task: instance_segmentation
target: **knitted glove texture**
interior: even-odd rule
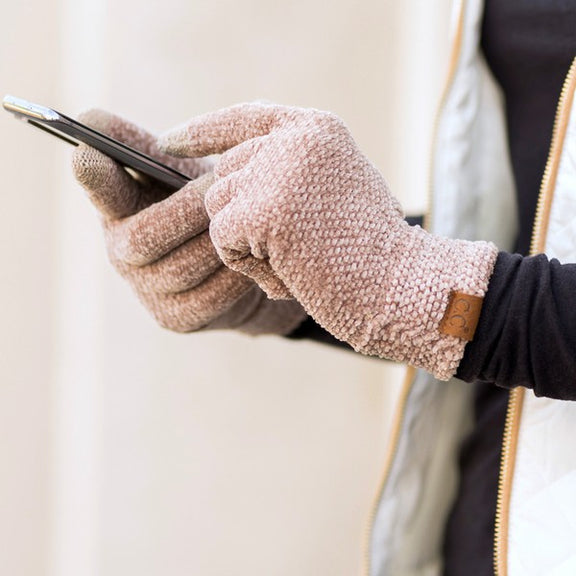
[[[248,277],[225,267],[216,252],[208,232],[209,220],[204,203],[204,194],[213,181],[211,159],[175,159],[160,152],[156,145],[156,137],[120,117],[98,110],[93,110],[80,116],[84,123],[160,160],[195,179],[173,194],[157,183],[143,177],[134,178],[115,162],[91,147],[80,145],[73,155],[73,168],[76,177],[100,212],[110,260],[121,275],[126,278],[140,299],[161,326],[175,331],[186,332],[204,329],[235,328],[251,334],[275,333],[282,334],[292,331],[307,316],[298,303],[273,301]]]
[[[466,340],[439,331],[452,291],[483,297],[498,253],[496,247],[490,243],[461,241],[437,237],[404,222],[401,206],[390,193],[381,173],[363,156],[343,122],[333,114],[316,110],[258,104],[242,104],[192,119],[189,123],[163,136],[159,143],[162,151],[179,156],[199,156],[216,153],[222,154],[215,166],[216,181],[206,193],[206,206],[211,219],[210,236],[225,265],[252,278],[273,298],[296,298],[321,326],[362,353],[388,358],[427,369],[443,380],[454,374],[463,355]]]

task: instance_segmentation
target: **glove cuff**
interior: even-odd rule
[[[382,283],[387,288],[375,307],[376,312],[363,323],[362,330],[351,337],[349,341],[357,351],[402,362],[429,371],[441,380],[447,380],[454,375],[463,356],[466,344],[473,338],[483,301],[498,253],[497,247],[490,243],[447,239],[431,235],[420,228],[406,225],[394,252],[394,257],[384,275]]]

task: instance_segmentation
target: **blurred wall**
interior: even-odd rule
[[[2,205],[0,212],[0,573],[18,576],[124,575],[349,575],[361,572],[365,525],[386,448],[389,420],[401,371],[378,361],[314,344],[220,333],[177,335],[158,329],[107,264],[96,215],[70,175],[68,147],[0,114]],[[74,114],[96,105],[122,114],[157,132],[193,115],[236,102],[260,98],[333,110],[344,118],[364,151],[378,165],[411,212],[424,206],[430,132],[447,50],[447,0],[431,3],[424,0],[389,1],[297,0],[279,5],[261,0],[158,0],[142,3],[131,0],[62,0],[58,3],[24,0],[4,6],[0,27],[0,89]]]

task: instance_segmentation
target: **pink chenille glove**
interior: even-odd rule
[[[114,266],[129,282],[141,300],[161,325],[172,330],[184,332],[203,329],[234,328],[253,334],[273,333],[285,334],[294,330],[307,315],[296,301],[272,301],[249,277],[224,267],[212,244],[208,231],[209,222],[204,203],[204,194],[213,181],[213,161],[208,159],[177,160],[159,152],[155,137],[123,119],[99,110],[93,110],[81,116],[83,122],[160,160],[195,179],[180,190],[172,194],[161,186],[146,179],[136,180],[115,162],[92,148],[82,145],[74,152],[73,163],[75,175],[101,213],[109,256]]]
[[[224,264],[254,279],[273,299],[296,298],[317,322],[336,337],[351,344],[359,352],[404,362],[425,369],[446,380],[455,373],[467,342],[471,338],[497,254],[496,246],[483,242],[471,242],[437,237],[405,223],[400,205],[390,193],[381,173],[363,156],[343,122],[333,114],[315,110],[258,104],[242,104],[192,119],[189,123],[164,135],[159,142],[160,148],[171,155],[195,157],[216,153],[222,154],[214,168],[216,179],[204,198],[211,220],[210,235]]]

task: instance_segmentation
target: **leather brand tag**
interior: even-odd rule
[[[445,334],[454,336],[462,339],[468,341],[472,340],[477,327],[483,302],[483,298],[454,291],[450,293],[448,305],[439,327],[440,332]]]

